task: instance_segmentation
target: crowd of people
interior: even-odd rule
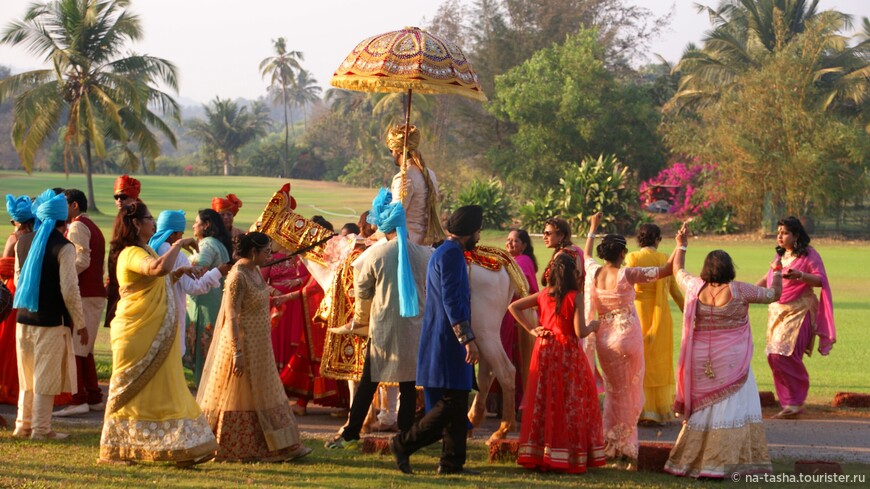
[[[18,404],[14,437],[63,440],[68,435],[52,430],[51,418],[105,411],[99,450],[100,462],[170,461],[184,467],[205,462],[291,461],[309,455],[296,422],[310,403],[337,408],[348,420],[326,449],[354,449],[365,431],[394,432],[388,445],[400,472],[413,475],[410,456],[425,446],[443,441],[438,474],[465,474],[469,397],[481,351],[472,321],[467,256],[479,243],[483,208],[465,205],[441,220],[437,180],[419,153],[420,133],[415,126],[390,129],[386,141],[399,170],[389,189],[382,189],[358,223],[346,223],[335,236],[352,244],[335,264],[332,284],[319,283],[300,256],[259,231],[243,231],[234,220],[243,203],[234,194],[216,198],[193,217],[191,237],[183,237],[189,223],[183,211],[163,210],[157,219],[141,197],[141,183],[125,174],[114,183],[117,210],[108,247],[102,232],[87,215],[88,199],[77,189],[49,189],[35,198],[7,195],[7,210],[15,228],[0,259],[0,276],[14,295],[15,312],[0,326],[0,402]],[[733,465],[763,472],[771,469],[751,359],[754,351],[747,307],[752,303],[769,304],[766,353],[782,408],[776,418],[799,417],[810,385],[803,355],[830,352],[836,340],[830,289],[822,260],[799,220],[790,217],[778,222],[777,247],[768,273],[754,284],[736,281],[735,264],[724,250],[709,252],[697,277],[684,268],[689,239],[685,225],[677,232],[671,256],[659,252],[661,229],[649,223],[638,227],[638,251],[630,252],[624,235],[596,233],[604,215],[592,215],[584,250],[573,243],[569,222],[555,216],[542,223],[543,245],[554,252],[539,276],[532,240],[526,230],[510,230],[505,247],[527,281],[529,295],[515,297],[501,321],[501,344],[517,371],[516,401],[521,417],[518,463],[530,469],[579,473],[612,461],[628,469],[638,464],[638,424],[684,423],[664,470],[680,476],[722,478]],[[106,400],[97,382],[93,348],[101,321],[111,329],[112,373]],[[675,372],[670,296],[684,314]],[[332,224],[316,215],[310,225],[332,233]],[[60,394],[73,393],[65,408],[51,412]],[[185,367],[193,372],[194,397],[185,379]]]

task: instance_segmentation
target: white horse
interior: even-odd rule
[[[501,266],[494,270],[473,262],[468,265],[471,296],[472,325],[480,353],[478,369],[478,392],[467,415],[473,426],[479,426],[484,417],[486,399],[493,381],[498,381],[501,387],[503,400],[502,419],[499,429],[491,436],[488,442],[506,437],[507,433],[515,429],[516,421],[515,382],[517,372],[502,346],[500,334],[502,319],[513,297],[527,294],[528,284],[517,264],[502,251],[495,248],[482,246],[476,250],[490,256],[498,255]],[[326,242],[320,242],[331,235],[329,231],[294,212],[295,203],[289,194],[289,185],[285,185],[272,198],[257,222],[252,228],[263,232],[292,252],[307,247],[311,247],[300,255],[319,285],[326,291],[332,282],[333,264],[344,254],[337,250],[345,246],[337,236]],[[522,328],[519,334],[528,334]]]

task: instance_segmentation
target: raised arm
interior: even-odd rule
[[[603,217],[603,212],[599,212],[590,217],[590,225],[584,250],[585,257],[590,259],[593,255],[593,246],[595,237],[595,233]]]
[[[172,244],[168,252],[156,259],[150,261],[149,265],[146,269],[142,270],[144,275],[151,276],[163,276],[173,271],[178,255],[182,248],[192,251],[196,250],[196,242],[195,238],[185,238],[177,241]]]
[[[685,222],[678,231],[675,238],[676,246],[672,253],[671,258],[668,260],[672,262],[673,272],[674,276],[680,271],[684,269],[685,255],[687,250],[688,240],[688,233],[687,224]]]

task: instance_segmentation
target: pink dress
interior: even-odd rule
[[[538,297],[538,307],[541,313],[541,323],[544,328],[553,332],[553,336],[538,337],[534,344],[519,441],[518,464],[531,469],[562,471],[570,473],[584,473],[588,467],[602,466],[606,463],[600,410],[595,382],[573,327],[573,318],[578,291],[570,291],[562,301],[561,308],[557,312],[555,298],[548,296],[546,289]]]
[[[303,300],[288,300],[275,312],[280,314],[271,330],[271,334],[276,366],[279,370],[284,367],[293,355],[300,342],[306,321]],[[309,280],[310,274],[297,256],[272,266],[262,268],[261,273],[267,284],[276,289],[281,294],[299,291]],[[274,253],[273,260],[284,258],[287,255],[280,253]],[[290,288],[291,281],[295,284],[296,279],[301,279],[300,284]]]
[[[587,258],[585,264],[586,273],[587,321],[597,317],[600,322],[599,330],[588,337],[595,339],[586,343],[595,347],[605,384],[605,396],[603,422],[606,452],[608,457],[624,456],[636,460],[638,453],[637,423],[644,404],[643,386],[644,368],[644,351],[641,327],[634,303],[635,295],[634,284],[653,282],[659,278],[659,267],[640,267],[622,268],[618,271],[617,286],[614,290],[602,290],[595,287],[595,278],[601,267],[592,258]]]
[[[508,311],[503,318],[500,331],[502,345],[511,362],[517,368],[516,383],[516,405],[522,410],[523,388],[524,382],[528,374],[528,364],[524,359],[520,343],[521,335],[530,336],[522,327],[517,326],[516,321]],[[527,256],[522,254],[514,258],[529,283],[529,295],[539,292],[539,288],[533,261]],[[495,382],[490,392],[497,393],[501,392],[500,386]],[[520,298],[515,296],[513,300]],[[524,358],[530,358],[528,354]]]

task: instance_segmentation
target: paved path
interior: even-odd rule
[[[870,464],[870,418],[818,416],[809,415],[806,419],[790,420],[765,419],[764,423],[771,457],[775,459],[820,460]],[[314,406],[309,409],[309,414],[298,418],[299,426],[305,438],[327,439],[336,433],[345,420],[328,414],[336,410]],[[679,424],[675,423],[662,427],[639,427],[639,437],[641,441],[658,442],[674,442],[680,430]],[[69,418],[55,418],[55,427],[62,432],[63,426],[88,427],[98,428],[102,421],[102,412],[92,412],[87,415]],[[482,443],[498,428],[498,419],[488,417],[481,427],[474,432],[474,440]],[[14,423],[16,407],[7,405],[0,405],[0,413],[11,427]]]

